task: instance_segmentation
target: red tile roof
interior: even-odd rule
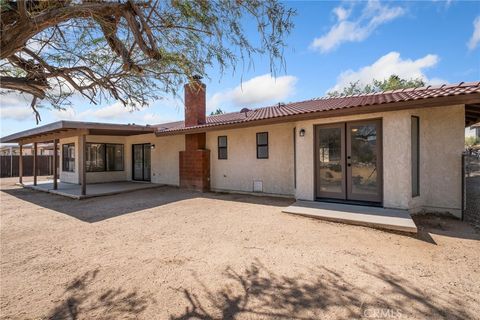
[[[441,97],[464,95],[476,93],[480,93],[480,82],[463,83],[463,82],[458,84],[435,86],[431,86],[416,88],[387,91],[379,93],[356,95],[334,98],[320,98],[297,102],[260,108],[243,112],[236,112],[217,115],[207,117],[206,124],[195,126],[185,127],[183,121],[154,125],[158,134],[178,133],[190,130],[224,125],[237,124],[254,121],[312,113],[366,106],[381,105],[392,103]]]

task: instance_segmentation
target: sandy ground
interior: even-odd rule
[[[165,187],[125,194],[79,201],[15,187],[12,180],[2,179],[1,206],[1,283],[0,303],[2,319],[357,319],[475,319],[480,317],[480,236],[468,224],[448,218],[422,217],[416,219],[420,229],[419,236],[413,236],[327,222],[281,213],[281,208],[290,204],[291,200],[249,196],[193,193]]]

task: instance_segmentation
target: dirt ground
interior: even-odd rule
[[[165,187],[79,201],[15,187],[14,180],[2,179],[0,228],[1,242],[1,277],[0,310],[2,319],[360,319],[480,319],[480,236],[467,224],[454,219],[426,216],[415,218],[420,230],[419,235],[413,236],[316,220],[282,213],[281,209],[293,200],[239,195],[193,193]]]

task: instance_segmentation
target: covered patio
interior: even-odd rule
[[[158,184],[139,182],[125,181],[90,184],[85,194],[82,194],[82,189],[81,185],[77,184],[61,182],[54,183],[54,180],[39,181],[35,186],[33,182],[27,182],[23,184],[24,187],[35,190],[59,195],[75,199],[80,199],[125,193],[133,191],[155,188],[162,186]]]
[[[87,136],[91,135],[98,136],[128,136],[153,133],[155,128],[148,126],[144,126],[132,124],[111,124],[87,122],[69,121],[60,121],[7,136],[1,139],[1,143],[19,143],[19,184],[33,189],[55,193],[79,199],[94,196],[116,193],[122,191],[136,190],[148,187],[155,187],[159,185],[123,181],[110,183],[90,184],[88,189],[92,188],[87,193],[87,170],[86,166],[87,150]],[[78,138],[78,166],[73,173],[78,177],[78,184],[59,182],[59,146],[59,140],[67,138]],[[53,179],[48,182],[38,183],[38,163],[37,159],[39,143],[53,143],[53,163]],[[33,183],[23,183],[23,146],[28,144],[33,144]]]

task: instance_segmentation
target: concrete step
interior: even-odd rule
[[[367,226],[384,229],[413,233],[417,233],[417,228],[409,213],[405,210],[391,209],[385,208],[332,203],[323,202],[298,200],[293,204],[281,211],[287,213],[301,215],[325,220],[349,224]]]

